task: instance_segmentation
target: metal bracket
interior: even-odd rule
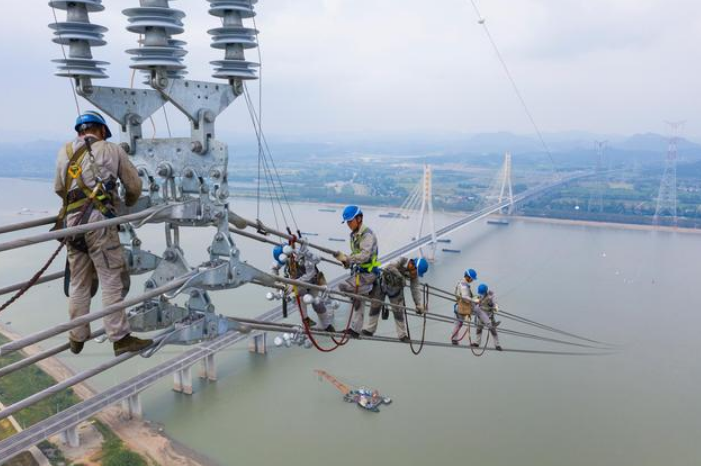
[[[165,105],[166,101],[159,92],[151,89],[137,89],[95,86],[80,84],[77,89],[78,94],[90,102],[120,124],[122,142],[127,153],[132,154],[136,152],[137,141],[142,139],[142,122],[150,117],[159,109]]]
[[[125,260],[129,270],[130,275],[138,275],[155,270],[162,259],[158,256],[150,252],[141,249],[141,241],[136,234],[135,230],[131,224],[124,224],[120,226],[119,234],[121,243],[124,247]]]
[[[188,117],[191,123],[191,151],[200,154],[206,154],[209,150],[209,141],[215,137],[215,120],[240,94],[235,86],[225,84],[177,79],[169,79],[166,84],[156,79],[150,84],[177,108]]]

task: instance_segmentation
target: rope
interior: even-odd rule
[[[19,299],[30,289],[37,283],[56,258],[68,241],[68,236],[60,240],[59,246],[49,258],[45,264],[27,281],[25,285],[21,288],[9,299],[0,307],[0,313],[6,309]],[[84,204],[79,212],[79,216],[77,224],[81,224],[85,218],[85,216],[89,209],[93,205],[94,196],[87,199],[89,200]],[[90,143],[86,141],[88,150],[91,154]],[[101,183],[98,183],[96,188],[101,186]],[[66,185],[65,190],[69,189]]]
[[[414,346],[410,331],[410,327],[408,321],[408,314],[406,308],[404,309],[404,313],[407,332],[407,335],[409,339],[409,344],[411,352],[417,357],[422,351],[425,343],[426,329],[427,318],[426,315],[428,311],[429,298],[427,285],[424,285],[423,292],[423,298],[424,308],[422,329],[422,333],[419,348],[415,350]]]
[[[270,169],[268,165],[267,158],[264,151],[260,151],[261,144],[259,141],[259,173],[258,184],[260,184],[260,168],[262,168],[264,176],[271,202],[271,206],[277,228],[279,229],[279,224],[274,201],[277,201],[281,213],[286,226],[288,225],[287,219],[274,182]],[[244,83],[244,95],[249,113],[257,138],[261,140],[262,134],[258,122],[258,118],[256,113],[249,93],[246,85]],[[258,204],[260,204],[260,191],[258,191]]]
[[[495,41],[477,5],[475,0],[469,0],[488,39],[512,86],[514,91],[538,137],[540,142],[549,158],[554,172],[556,172],[557,168],[551,151],[544,138],[542,133],[531,112],[512,74]]]
[[[70,78],[68,78],[69,84],[74,100],[76,108],[77,114],[79,117],[82,113],[78,99],[74,81]],[[54,24],[58,33],[60,39],[62,39],[58,25],[58,21],[56,11],[54,7],[51,7],[54,20]],[[61,49],[64,60],[68,60],[64,45],[60,44]]]
[[[296,293],[296,300],[300,314],[302,317],[303,326],[306,335],[312,343],[315,348],[320,351],[326,353],[330,353],[347,344],[350,339],[350,336],[347,331],[350,326],[353,314],[351,310],[346,328],[346,331],[344,331],[341,340],[336,340],[334,336],[330,336],[335,346],[331,348],[323,348],[314,337],[309,325],[309,322],[302,310],[301,299],[298,293]]]
[[[259,70],[258,89],[259,93],[258,98],[259,102],[258,125],[262,132],[263,108],[263,65],[262,52],[257,24],[255,16],[253,16],[252,19],[255,32],[255,40],[259,63]],[[259,134],[257,132],[258,152],[258,169],[257,192],[257,219],[260,219],[260,186],[261,164],[261,159],[263,155],[263,149],[262,140]],[[253,10],[253,1],[249,0],[249,7]]]
[[[261,160],[261,141],[263,146],[262,155],[263,168],[268,170],[268,173],[275,192],[275,196],[279,204],[282,215],[286,218],[283,207],[283,203],[279,200],[282,198],[286,205],[296,230],[299,230],[294,213],[288,198],[278,170],[264,132],[261,127],[260,118],[257,114],[247,87],[244,83],[244,93],[249,111],[254,124],[254,128],[259,139],[259,160]],[[276,178],[280,189],[281,196],[277,194],[277,189],[275,183]]]
[[[59,246],[50,257],[43,267],[38,270],[27,283],[0,307],[0,312],[2,312],[23,296],[27,291],[35,285],[53,262],[66,244],[66,237],[60,241]]]
[[[471,351],[474,356],[478,357],[482,357],[485,353],[487,349],[489,341],[490,336],[490,332],[488,330],[484,346],[479,353],[476,351],[472,341],[470,330],[471,323],[469,321],[467,324],[467,331],[469,346]]]

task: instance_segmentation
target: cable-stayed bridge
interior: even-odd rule
[[[94,416],[106,408],[121,402],[130,416],[139,417],[141,413],[140,393],[164,377],[174,376],[174,388],[185,394],[192,394],[192,370],[198,364],[203,364],[202,376],[211,381],[217,380],[214,357],[216,353],[249,338],[249,348],[254,352],[265,352],[266,334],[259,332],[244,333],[233,330],[192,348],[144,373],[123,382],[87,400],[81,402],[5,440],[0,443],[0,459],[8,459],[26,450],[30,447],[54,435],[65,433],[65,437],[72,443],[79,442],[76,427],[79,423]],[[576,180],[593,175],[587,172],[567,176],[524,192],[474,212],[444,227],[416,239],[382,257],[383,263],[416,251],[442,237],[456,232],[491,215]],[[122,362],[135,355],[131,354],[108,362],[88,371],[78,374],[71,379],[49,389],[52,393],[105,371],[117,364],[113,361]],[[255,320],[274,324],[284,318],[281,305],[258,316]],[[31,404],[31,398],[8,407],[13,412]],[[328,284],[331,288],[345,277],[341,277]],[[10,414],[0,412],[0,418]]]

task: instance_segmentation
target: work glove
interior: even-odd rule
[[[348,256],[344,253],[339,251],[334,254],[334,256],[337,260],[343,264],[344,268],[349,268]]]
[[[417,314],[421,315],[425,313],[426,313],[426,308],[425,306],[421,304],[417,304],[416,306],[416,310]]]

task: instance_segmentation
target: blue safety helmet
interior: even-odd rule
[[[281,265],[285,263],[280,261],[280,255],[283,254],[283,246],[281,245],[277,245],[273,250],[273,256],[276,262],[277,262]]]
[[[359,206],[355,205],[349,205],[344,208],[342,215],[343,219],[342,223],[345,223],[355,218],[360,215],[363,215],[362,211]]]
[[[485,284],[480,284],[477,291],[479,295],[483,295],[483,296],[487,294],[489,290],[488,286]]]
[[[464,273],[464,277],[469,277],[473,280],[477,279],[477,272],[473,269],[467,269]]]
[[[106,134],[105,139],[111,138],[112,134],[108,126],[106,121],[102,115],[97,112],[91,111],[87,111],[76,118],[75,131],[79,133],[85,130],[80,128],[84,125],[95,124],[99,124],[103,126],[106,130]]]
[[[424,258],[414,258],[413,261],[417,271],[419,277],[423,277],[423,275],[427,272],[429,268],[429,264],[427,260]]]

